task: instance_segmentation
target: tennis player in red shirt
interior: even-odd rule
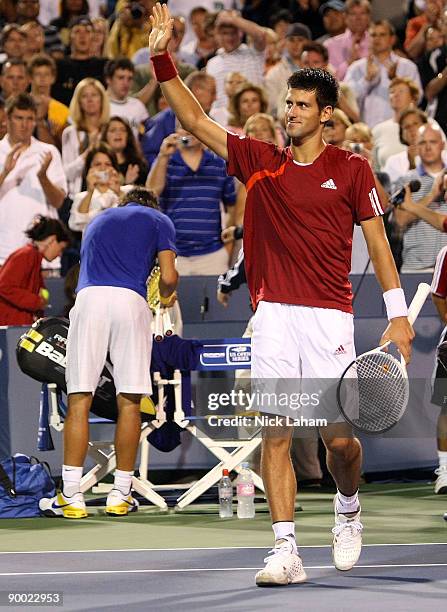
[[[337,103],[338,89],[336,81],[328,72],[317,69],[305,69],[293,74],[288,81],[289,88],[286,103],[286,129],[292,145],[285,149],[247,137],[231,134],[210,119],[181,80],[166,49],[172,33],[172,20],[166,6],[158,4],[153,9],[149,42],[152,64],[164,96],[184,127],[228,162],[228,172],[246,184],[247,198],[244,222],[244,245],[247,280],[255,311],[252,342],[252,379],[338,378],[354,357],[352,297],[349,275],[354,222],[361,225],[378,280],[382,288],[390,322],[380,341],[392,340],[408,362],[414,333],[407,317],[408,311],[381,218],[383,212],[368,163],[363,157],[326,144],[322,138],[323,129]],[[274,435],[263,435],[262,475],[268,498],[276,543],[263,568],[256,575],[257,585],[298,583],[307,580],[295,539],[294,513],[296,482],[289,453],[293,428],[285,427]],[[328,467],[337,485],[333,553],[335,566],[342,571],[351,569],[360,556],[362,528],[358,492],[361,464],[361,445],[343,422],[320,430],[327,449]]]

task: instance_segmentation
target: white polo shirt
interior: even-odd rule
[[[124,118],[129,122],[135,136],[138,140],[140,133],[140,127],[143,121],[145,121],[149,116],[147,109],[141,101],[134,97],[129,97],[123,101],[119,101],[109,98],[110,102],[110,117],[117,116]]]
[[[14,251],[26,244],[28,240],[24,233],[35,216],[39,214],[53,218],[58,218],[57,209],[47,203],[45,195],[38,178],[37,173],[42,163],[43,155],[49,151],[53,155],[47,173],[48,178],[54,184],[67,192],[67,184],[60,154],[55,146],[40,141],[32,137],[30,145],[19,157],[15,167],[8,175],[0,188],[0,266],[4,263],[5,259]],[[7,134],[0,142],[0,172],[3,168],[6,158],[11,149]]]

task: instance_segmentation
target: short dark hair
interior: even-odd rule
[[[399,137],[400,141],[403,145],[407,145],[403,137],[403,130],[402,125],[405,118],[410,115],[416,115],[421,121],[422,125],[427,124],[428,122],[428,117],[427,113],[420,109],[415,107],[405,109],[400,115],[399,118]]]
[[[135,73],[135,67],[132,61],[126,57],[122,57],[115,60],[109,60],[106,65],[104,69],[104,74],[105,78],[112,78],[116,71],[119,69],[131,71],[133,73]]]
[[[27,66],[28,73],[31,78],[34,70],[34,69],[45,66],[49,67],[55,76],[57,72],[56,64],[53,58],[51,56],[41,53],[43,54],[37,54],[32,57]]]
[[[63,223],[58,219],[51,218],[40,215],[37,215],[33,220],[29,228],[25,231],[25,235],[32,240],[36,241],[40,241],[52,235],[55,235],[58,242],[66,242],[70,243],[71,239],[71,236],[69,231]]]
[[[158,210],[159,208],[158,200],[157,196],[154,191],[148,189],[143,187],[135,187],[121,197],[119,206],[125,206],[130,203],[136,203],[140,205]]]
[[[283,21],[289,23],[293,23],[294,20],[291,12],[287,9],[280,9],[272,15],[269,19],[269,26],[273,29],[279,22]]]
[[[313,42],[307,43],[302,47],[302,52],[307,51],[313,51],[316,53],[320,54],[323,59],[324,62],[327,63],[329,59],[329,53],[327,48],[322,44],[315,41],[311,41]]]
[[[315,93],[318,106],[321,112],[327,106],[336,107],[338,102],[338,83],[332,74],[325,70],[306,68],[293,73],[286,82],[290,89],[297,89]]]
[[[37,106],[35,101],[31,95],[25,92],[9,98],[8,99],[5,107],[8,118],[14,110],[30,110],[37,114]]]

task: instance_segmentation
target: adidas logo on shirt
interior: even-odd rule
[[[336,350],[334,354],[337,355],[347,354],[347,352],[343,345],[340,345]]]
[[[336,190],[337,188],[333,179],[331,178],[321,184],[322,189],[323,188]]]

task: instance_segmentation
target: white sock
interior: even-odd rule
[[[122,494],[126,496],[130,494],[131,484],[132,478],[134,474],[134,471],[125,471],[117,469],[115,471],[114,483],[113,488],[119,490]]]
[[[346,496],[337,490],[336,507],[337,512],[341,514],[348,514],[357,512],[359,510],[360,504],[357,490],[355,494],[351,496]]]
[[[80,482],[82,477],[83,467],[71,466],[63,464],[62,469],[62,477],[63,483],[62,492],[65,497],[70,497],[75,494],[80,492]]]
[[[439,451],[438,449],[439,467],[447,467],[447,451]]]
[[[281,539],[285,539],[291,542],[293,546],[295,554],[297,552],[297,548],[295,536],[295,524],[293,521],[289,522],[285,521],[279,521],[272,524],[273,529],[275,537],[275,541]]]

